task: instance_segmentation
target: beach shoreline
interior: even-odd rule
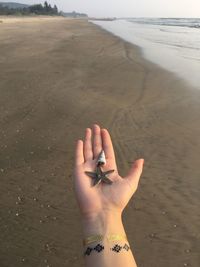
[[[145,19],[146,23],[139,23],[124,19],[125,20],[117,20],[109,22],[103,21],[94,21],[95,24],[124,40],[140,47],[142,54],[146,59],[176,75],[181,79],[188,83],[189,81],[189,87],[194,87],[199,90],[200,79],[199,74],[200,64],[199,58],[200,56],[199,51],[200,49],[198,40],[199,36],[199,29],[190,25],[192,20],[188,20],[188,26],[181,26],[161,25],[155,25],[151,20]],[[165,23],[170,22],[167,18]]]
[[[28,16],[13,16],[15,15],[6,16],[0,15],[0,22],[3,23],[17,23],[22,22],[20,23],[36,22],[40,22],[46,20],[44,21],[57,20],[64,20],[68,19],[61,16],[46,16],[42,15]]]
[[[109,33],[86,20],[60,19],[36,20],[27,22],[0,23],[0,63],[2,67],[0,74],[0,169],[1,187],[0,230],[3,242],[0,246],[0,262],[2,267],[22,266],[22,262],[31,267],[45,265],[78,267],[83,266],[80,218],[73,191],[73,158],[75,141],[84,136],[84,129],[96,122],[110,131],[113,141],[120,174],[125,174],[130,166],[130,161],[141,157],[145,158],[145,167],[138,190],[124,213],[124,220],[130,244],[133,249],[138,265],[145,267],[198,266],[199,228],[199,160],[200,144],[198,140],[200,133],[200,93],[171,73],[144,59],[139,48]]]

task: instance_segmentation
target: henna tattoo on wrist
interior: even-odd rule
[[[98,253],[102,252],[104,250],[104,246],[99,243],[96,246],[92,247],[89,246],[89,248],[88,246],[84,253],[85,256],[89,256],[92,252],[92,251],[96,251]],[[130,251],[129,250],[130,248],[128,244],[126,244],[126,243],[122,246],[118,244],[113,245],[113,247],[109,249],[112,251],[116,253],[118,253],[122,250]]]

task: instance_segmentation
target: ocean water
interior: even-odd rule
[[[120,19],[112,21],[92,21],[96,24],[110,32],[140,47],[145,58],[174,73],[188,82],[193,86],[200,89],[200,19],[190,18],[192,19],[182,18],[183,19],[175,18],[131,18],[127,19]]]

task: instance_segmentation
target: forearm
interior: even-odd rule
[[[97,235],[101,235],[104,237],[99,241],[97,241],[84,245],[84,254],[85,259],[86,267],[122,267],[137,267],[128,241],[123,237],[126,236],[121,217],[121,214],[112,212],[113,213],[94,214],[87,218],[83,218],[83,235],[84,239],[93,236]],[[116,235],[120,235],[114,241],[111,237],[115,237]]]

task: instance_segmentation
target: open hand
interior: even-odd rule
[[[142,172],[144,160],[140,159],[134,162],[127,176],[123,178],[119,175],[116,164],[112,142],[109,133],[106,129],[100,129],[99,125],[94,125],[92,131],[89,127],[86,130],[84,143],[82,140],[78,140],[76,147],[74,176],[75,176],[74,184],[77,200],[83,217],[88,217],[91,215],[101,213],[106,211],[113,212],[118,212],[122,213],[123,210],[128,203],[131,197],[135,192],[138,186],[138,183]],[[102,182],[95,186],[93,186],[94,180],[85,174],[85,171],[89,171],[94,172],[96,167],[98,156],[102,150],[104,150],[106,159],[106,164],[101,167],[103,171],[113,170],[116,170],[107,177],[114,182],[110,185]]]

